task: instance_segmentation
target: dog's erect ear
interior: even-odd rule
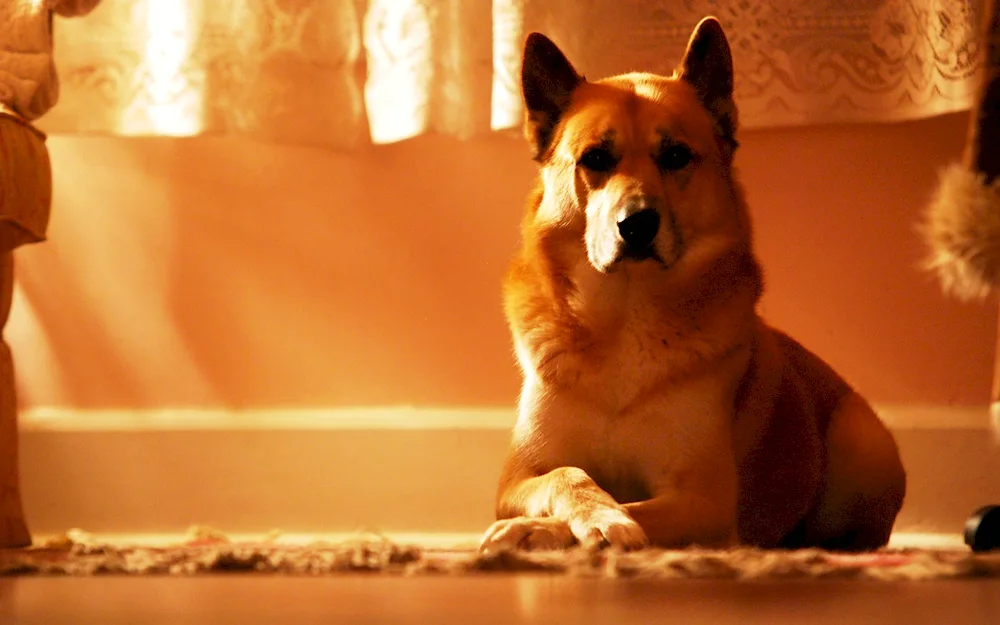
[[[720,133],[734,144],[737,124],[737,114],[733,96],[733,66],[730,48],[721,24],[713,17],[706,17],[695,27],[688,44],[680,69],[680,76],[695,88],[701,102],[715,118]]]
[[[555,128],[562,114],[569,105],[572,92],[583,80],[560,50],[550,39],[539,33],[531,33],[526,40],[521,73],[522,89],[525,105],[525,135],[531,145],[534,158],[539,161],[547,150]]]

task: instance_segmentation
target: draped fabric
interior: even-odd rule
[[[462,138],[519,126],[522,114],[517,78],[524,35],[535,30],[548,34],[590,79],[637,69],[669,74],[679,60],[693,26],[706,14],[716,15],[726,29],[734,53],[737,98],[743,127],[768,127],[837,122],[878,122],[915,119],[969,108],[974,90],[979,56],[976,38],[979,0],[105,0],[88,18],[55,22],[55,53],[61,80],[61,101],[39,124],[48,132],[186,136],[208,133],[245,135],[267,140],[342,148],[396,141],[433,131]]]

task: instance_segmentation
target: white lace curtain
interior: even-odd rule
[[[692,27],[703,15],[714,14],[722,21],[734,50],[737,98],[743,127],[914,119],[968,108],[974,87],[977,53],[978,0],[106,0],[85,20],[56,20],[56,57],[62,83],[61,102],[41,123],[46,131],[138,135],[242,134],[280,142],[348,148],[369,142],[393,142],[431,131],[463,137],[519,126],[522,113],[517,80],[523,37],[532,30],[544,31],[561,46],[580,71],[593,78],[638,69],[669,74],[680,57]]]

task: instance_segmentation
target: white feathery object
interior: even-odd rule
[[[925,264],[926,268],[936,273],[946,293],[964,300],[984,299],[991,291],[1000,288],[1000,178],[988,184],[984,173],[972,171],[963,164],[954,163],[941,172],[938,186],[926,210],[925,219],[921,229],[930,248],[930,255]]]

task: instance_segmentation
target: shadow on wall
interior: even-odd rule
[[[24,406],[106,407],[224,406],[233,407],[390,405],[513,406],[519,381],[500,307],[500,281],[517,239],[518,223],[534,167],[521,140],[495,136],[466,142],[430,136],[349,155],[218,138],[164,139],[49,138],[55,173],[55,206],[49,242],[19,251],[19,286],[8,332],[17,364]],[[915,269],[923,251],[913,225],[935,183],[936,169],[960,154],[966,117],[959,115],[905,124],[746,132],[738,161],[755,218],[768,289],[763,309],[770,319],[819,352],[876,402],[985,404],[991,377],[996,316],[992,306],[958,304],[941,297],[934,282]]]

